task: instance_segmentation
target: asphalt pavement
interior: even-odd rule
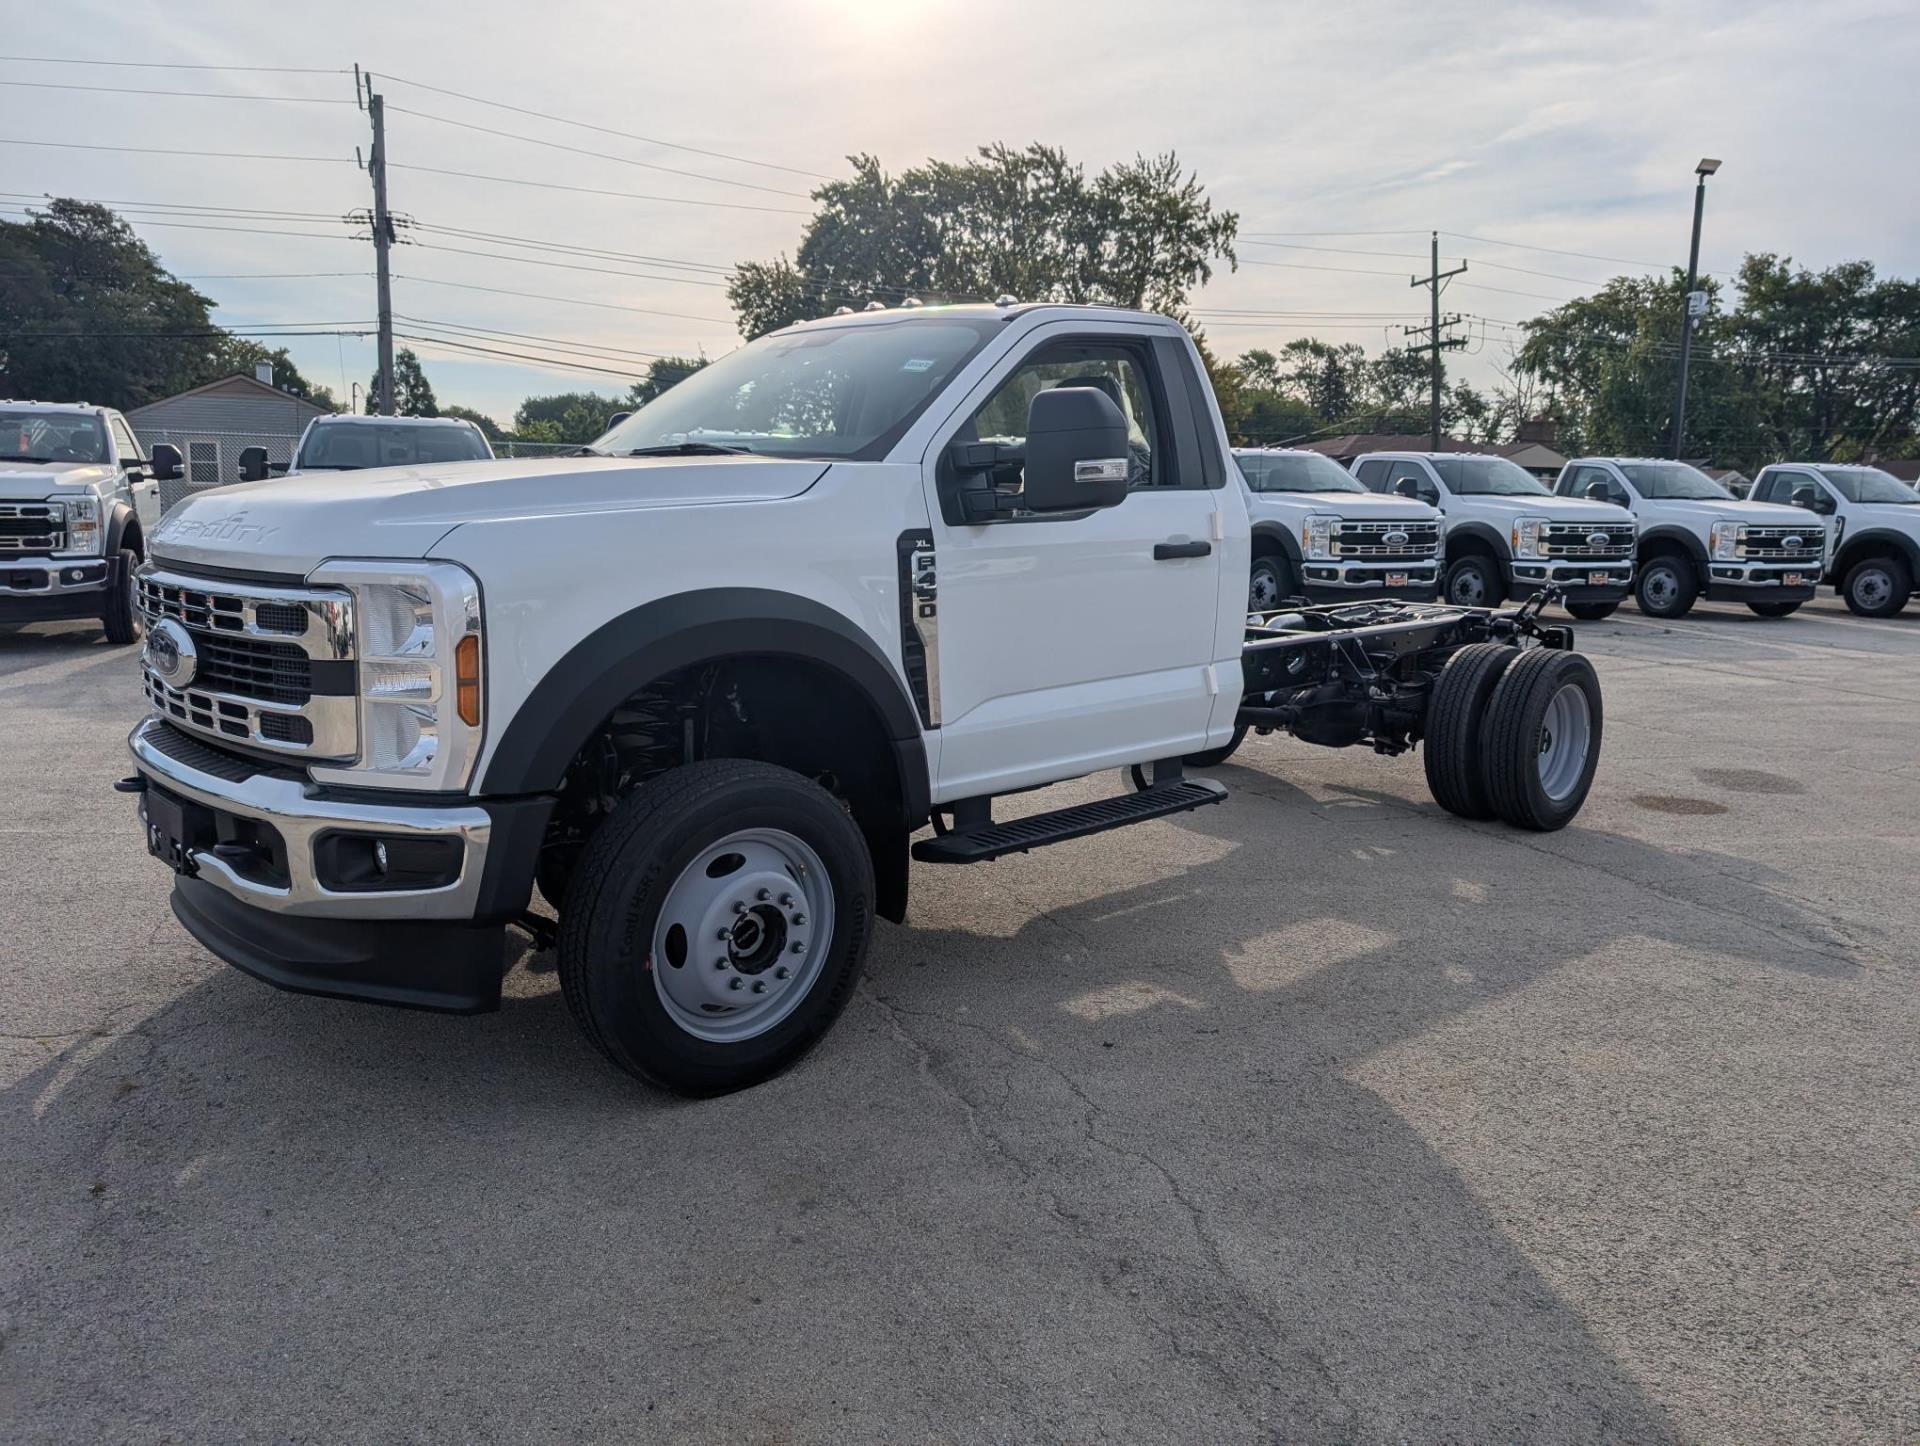
[[[1606,689],[1605,752],[1588,808],[1566,832],[1537,836],[1448,818],[1427,797],[1419,761],[1260,739],[1216,773],[1234,793],[1224,806],[970,869],[916,867],[910,924],[881,927],[860,994],[819,1051],[775,1083],[714,1102],[668,1099],[610,1070],[573,1030],[547,955],[521,958],[499,1014],[464,1020],[279,994],[210,958],[179,929],[115,780],[140,706],[134,654],[76,623],[0,634],[0,1436],[17,1441],[1920,1441],[1920,614],[1868,622],[1825,599],[1786,621],[1712,605],[1671,626],[1635,614],[1577,629]],[[1114,791],[1112,774],[1055,791],[1052,801]]]

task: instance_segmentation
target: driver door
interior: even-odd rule
[[[1042,329],[1026,350],[1004,361],[970,392],[923,462],[937,568],[938,623],[935,674],[941,742],[934,794],[936,801],[996,793],[1204,748],[1220,679],[1215,663],[1223,580],[1219,485],[1207,486],[1183,366],[1191,364],[1171,339],[1065,323]],[[1023,440],[1028,402],[1043,387],[1097,385],[1120,404],[1130,423],[1130,490],[1119,505],[1072,514],[1018,514],[985,522],[962,522],[952,500],[958,482],[946,454],[952,441]]]

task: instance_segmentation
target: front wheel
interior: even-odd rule
[[[1467,556],[1459,559],[1448,568],[1443,586],[1445,600],[1452,605],[1479,608],[1498,607],[1507,594],[1499,568],[1491,559],[1478,556]]]
[[[1798,610],[1802,604],[1800,601],[1784,602],[1770,602],[1750,601],[1745,605],[1756,615],[1768,618],[1776,618],[1788,616]]]
[[[1514,826],[1536,831],[1553,831],[1565,826],[1579,811],[1591,786],[1601,747],[1603,713],[1598,679],[1590,662],[1579,654],[1541,648],[1526,652],[1504,673],[1488,704],[1481,734],[1482,770],[1494,815]]]
[[[114,645],[125,645],[139,641],[143,633],[142,617],[135,605],[136,571],[139,565],[139,556],[130,549],[123,548],[118,553],[110,572],[108,591],[104,599],[101,619],[106,641]]]
[[[1911,597],[1913,581],[1900,559],[1889,557],[1872,557],[1855,564],[1846,574],[1841,587],[1842,596],[1849,609],[1857,615],[1877,618],[1894,616],[1903,610]]]
[[[648,1082],[685,1095],[713,1095],[759,1083],[795,1062],[825,1034],[852,994],[869,940],[874,910],[874,871],[863,835],[836,798],[798,773],[754,760],[712,760],[684,766],[652,781],[618,807],[585,847],[561,917],[557,964],[568,1007],[590,1040],[618,1067]]]
[[[1640,568],[1634,583],[1636,603],[1644,614],[1663,619],[1680,619],[1690,612],[1697,598],[1698,587],[1690,561],[1673,554],[1661,554],[1652,558]]]
[[[1615,602],[1569,602],[1565,604],[1566,611],[1577,620],[1588,621],[1598,621],[1606,618],[1615,612],[1619,604]]]
[[[1299,589],[1293,577],[1293,570],[1287,558],[1275,555],[1267,555],[1254,559],[1251,570],[1247,611],[1258,613],[1273,612],[1287,597],[1297,596]]]

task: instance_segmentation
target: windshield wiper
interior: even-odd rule
[[[715,455],[730,455],[751,454],[751,448],[696,441],[686,441],[673,444],[633,449],[623,454],[629,457]]]
[[[47,462],[52,459],[35,457],[30,455],[18,454],[0,454],[0,461],[9,462],[31,462],[36,463]]]

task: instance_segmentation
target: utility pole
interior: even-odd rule
[[[372,144],[367,168],[371,176],[373,190],[372,235],[376,253],[378,386],[373,402],[380,416],[394,415],[394,358],[389,253],[395,234],[387,199],[384,97],[373,92],[370,73],[364,77],[365,104],[372,126]],[[356,88],[363,84],[356,64]]]
[[[1443,281],[1467,271],[1466,261],[1451,271],[1441,272],[1437,230],[1431,236],[1431,272],[1427,278],[1414,277],[1409,281],[1412,287],[1428,286],[1431,290],[1431,322],[1428,328],[1401,328],[1407,335],[1424,335],[1430,338],[1426,342],[1405,348],[1411,352],[1430,351],[1431,358],[1430,451],[1441,451],[1441,428],[1442,350],[1458,350],[1466,345],[1465,338],[1442,336],[1442,327],[1457,325],[1465,319],[1456,314],[1443,320],[1440,311],[1440,300]]]
[[[1718,159],[1704,158],[1695,169],[1698,179],[1695,196],[1680,353],[1678,387],[1671,454],[1675,460],[1682,460],[1688,385],[1688,375],[1692,334],[1706,310],[1706,294],[1696,290],[1706,180],[1722,164]]]

